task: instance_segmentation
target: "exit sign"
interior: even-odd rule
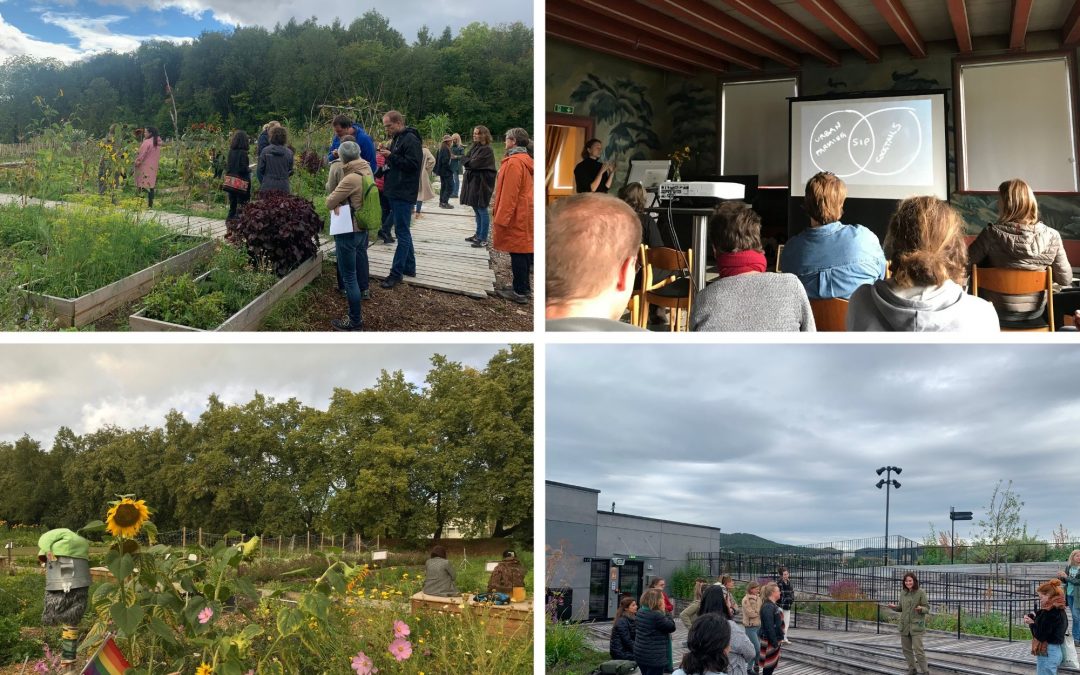
[[[554,112],[559,113],[570,114],[574,113],[574,106],[560,105],[554,105]]]

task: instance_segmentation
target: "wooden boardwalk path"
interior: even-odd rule
[[[424,202],[422,218],[413,220],[411,228],[417,260],[417,277],[405,277],[404,282],[420,287],[465,295],[483,300],[494,292],[495,278],[488,248],[474,248],[464,239],[475,232],[475,223],[472,209],[453,202],[455,209],[440,209],[437,200]],[[224,220],[152,210],[142,212],[179,232],[202,235],[220,239],[224,237],[226,229]],[[377,242],[368,249],[371,278],[384,279],[389,272],[396,244],[387,245]],[[333,259],[334,245],[332,238],[325,234],[320,236],[322,249]],[[21,203],[22,198],[18,195],[0,194],[0,204]],[[66,204],[62,202],[32,199],[27,203],[43,205],[50,208]]]

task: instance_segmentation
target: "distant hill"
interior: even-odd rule
[[[786,552],[805,551],[805,547],[778,543],[750,533],[720,533],[719,538],[720,549],[731,551],[740,551],[746,549],[751,549],[757,552],[767,549]]]

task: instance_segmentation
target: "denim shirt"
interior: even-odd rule
[[[840,298],[849,298],[858,287],[885,277],[886,265],[882,248],[875,234],[867,228],[859,225],[846,225],[837,221],[819,227],[806,229],[788,241],[782,252],[781,267],[783,272],[795,274],[803,284],[809,299]]]

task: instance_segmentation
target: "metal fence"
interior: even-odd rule
[[[931,601],[993,602],[999,600],[1030,600],[1036,596],[1037,580],[1013,579],[987,574],[932,571],[882,565],[854,567],[847,566],[842,559],[791,554],[760,555],[721,551],[688,554],[688,563],[697,565],[711,576],[729,574],[742,580],[774,579],[780,566],[788,569],[795,589],[804,593],[833,598],[866,598],[881,602],[895,602],[899,595],[903,574],[908,571],[915,571],[921,588],[926,589]]]
[[[340,551],[354,553],[377,550],[384,544],[389,543],[378,539],[362,539],[359,534],[308,532],[302,534],[282,535],[260,535],[260,549],[266,553],[277,553],[283,555],[295,555],[309,553],[315,551]],[[178,547],[191,547],[196,546],[211,547],[224,540],[227,545],[242,544],[252,536],[244,533],[230,535],[223,533],[215,533],[199,528],[182,528],[178,530],[157,532],[156,543]],[[147,538],[145,532],[141,532],[138,538],[146,544]]]

